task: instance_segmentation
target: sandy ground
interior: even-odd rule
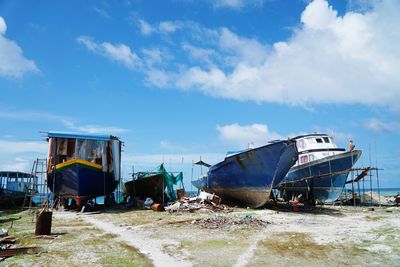
[[[99,229],[105,232],[118,235],[120,240],[125,242],[129,245],[135,247],[142,253],[146,255],[152,260],[155,266],[192,266],[191,262],[187,261],[182,258],[177,257],[173,257],[163,252],[162,249],[165,246],[174,246],[178,245],[178,242],[173,240],[162,240],[150,237],[152,233],[142,227],[144,226],[129,226],[125,224],[117,226],[109,222],[102,221],[97,218],[83,215],[85,216],[81,216],[85,219],[85,221],[90,223]]]
[[[141,211],[107,212],[99,214],[80,214],[68,212],[55,212],[54,216],[59,219],[73,220],[79,217],[105,233],[115,234],[117,239],[137,249],[151,259],[155,266],[261,266],[267,264],[279,264],[286,267],[295,264],[314,266],[321,265],[329,266],[346,265],[369,266],[396,266],[400,260],[400,208],[376,208],[372,211],[366,208],[340,207],[319,208],[312,212],[286,212],[269,210],[235,209],[233,213],[217,214],[213,213],[199,214],[184,213],[172,214],[165,212]],[[231,225],[221,225],[214,229],[209,229],[192,224],[196,220],[211,218],[216,216],[238,218],[251,217],[270,222],[267,226]]]

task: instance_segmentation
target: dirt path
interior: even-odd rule
[[[252,239],[251,245],[249,246],[245,252],[240,255],[239,256],[235,264],[234,263],[234,267],[239,267],[246,266],[249,264],[250,260],[253,256],[256,249],[257,249],[258,243],[260,241],[264,239],[267,231],[265,230],[256,234]]]
[[[176,242],[169,240],[163,240],[151,238],[151,233],[145,230],[139,226],[116,226],[112,223],[101,221],[92,216],[84,216],[80,216],[87,222],[93,225],[97,228],[105,232],[113,234],[118,235],[118,239],[126,243],[130,246],[137,248],[140,252],[148,256],[153,262],[155,266],[192,266],[191,262],[188,261],[182,258],[174,257],[163,252],[163,246],[167,246],[176,245]]]

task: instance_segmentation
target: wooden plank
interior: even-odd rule
[[[16,255],[25,254],[37,254],[41,252],[42,251],[40,247],[24,247],[20,248],[9,248],[5,250],[0,251],[0,257],[11,257]]]

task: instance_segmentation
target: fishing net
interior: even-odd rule
[[[176,185],[180,184],[183,189],[183,174],[182,172],[176,173],[167,172],[164,166],[164,164],[161,164],[154,172],[148,173],[143,173],[138,177],[139,179],[144,178],[155,175],[155,174],[160,175],[163,177],[164,181],[164,192],[167,197],[169,201],[174,201],[178,198],[174,189],[174,185]]]

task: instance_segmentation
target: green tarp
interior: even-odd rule
[[[161,164],[154,172],[142,173],[138,176],[138,179],[144,178],[155,175],[155,174],[162,175],[164,179],[164,184],[165,186],[164,191],[167,197],[170,201],[174,201],[178,198],[174,189],[174,185],[178,185],[178,183],[180,183],[183,189],[183,174],[182,172],[174,174],[175,173],[167,172],[164,166],[164,164]]]

